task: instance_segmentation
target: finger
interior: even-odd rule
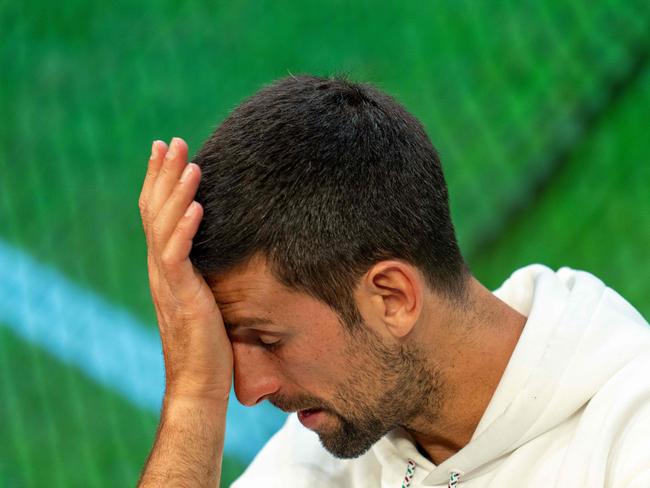
[[[151,222],[154,220],[175,186],[182,172],[186,165],[187,153],[187,144],[180,138],[174,137],[166,154],[153,187],[148,203],[148,214]]]
[[[162,309],[160,305],[159,295],[164,296],[168,291],[168,284],[163,280],[159,280],[158,265],[151,253],[148,257],[149,270],[150,292],[158,324],[161,328],[161,329],[165,327],[165,317]]]
[[[194,198],[200,182],[200,169],[198,165],[190,162],[185,168],[181,176],[169,197],[158,214],[153,224],[151,234],[153,239],[152,243],[155,249],[164,249],[165,246],[171,234],[178,225],[186,210]]]
[[[156,180],[164,157],[167,151],[167,143],[157,140],[152,143],[152,149],[148,164],[147,170],[139,199],[139,206],[146,232],[148,204],[151,191]]]
[[[166,279],[171,289],[188,296],[176,298],[185,299],[191,299],[199,286],[196,273],[189,258],[193,240],[203,215],[203,207],[194,200],[187,208],[183,216],[179,221],[160,256],[161,264]]]

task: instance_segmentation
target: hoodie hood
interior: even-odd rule
[[[585,406],[603,385],[634,358],[650,350],[650,336],[647,323],[639,313],[617,293],[591,274],[564,267],[555,272],[546,266],[536,264],[519,269],[494,292],[496,296],[527,317],[525,327],[495,392],[469,443],[454,455],[436,467],[421,456],[400,431],[392,432],[376,445],[378,458],[383,458],[401,453],[433,468],[421,484],[427,486],[446,484],[452,473],[460,473],[462,480],[469,480],[498,465],[502,458],[519,447],[562,423]]]

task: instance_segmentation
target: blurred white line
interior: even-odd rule
[[[114,305],[97,295],[76,285],[52,267],[37,262],[30,256],[18,249],[0,241],[0,326],[7,327],[23,339],[39,346],[61,361],[76,366],[86,375],[100,384],[117,392],[134,405],[158,414],[160,408],[164,387],[164,367],[159,337],[155,331],[147,328],[125,310]],[[227,420],[225,451],[246,462],[250,461],[266,441],[283,423],[285,415],[267,403],[251,408],[244,407],[236,401],[234,393],[231,394]]]

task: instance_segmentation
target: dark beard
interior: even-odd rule
[[[352,375],[344,381],[335,397],[335,405],[313,396],[305,395],[288,398],[277,394],[268,401],[285,412],[316,408],[335,418],[337,425],[333,430],[317,431],[322,446],[336,457],[345,459],[360,457],[385,435],[396,427],[408,425],[414,417],[425,414],[430,421],[437,417],[441,400],[441,381],[438,371],[430,369],[426,360],[417,348],[405,346],[388,346],[361,324],[359,332],[353,333],[346,353],[350,360],[348,371],[353,371]]]
[[[430,421],[437,417],[441,399],[441,384],[440,375],[430,369],[426,361],[416,349],[404,346],[391,348],[382,343],[378,337],[363,334],[364,352],[355,357],[366,367],[351,365],[350,371],[357,371],[345,384],[337,396],[337,405],[345,405],[346,417],[332,410],[327,413],[336,416],[339,426],[335,431],[318,432],[322,446],[337,458],[356,458],[368,451],[374,444],[390,431],[400,426],[407,426],[416,416],[425,414]],[[364,385],[374,385],[378,394],[373,400],[362,390]]]
[[[338,418],[339,428],[332,432],[318,432],[320,441],[324,448],[329,451],[332,455],[338,458],[346,459],[359,457],[366,452],[380,439],[393,428],[384,426],[377,422],[353,422],[346,419],[337,414],[333,414]]]

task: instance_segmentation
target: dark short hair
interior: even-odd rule
[[[204,216],[193,242],[190,260],[204,276],[227,272],[260,253],[264,256],[274,277],[288,288],[306,293],[330,306],[348,326],[361,320],[353,294],[360,278],[374,264],[385,259],[401,259],[419,268],[430,288],[456,300],[464,297],[469,270],[460,253],[449,212],[448,193],[439,158],[420,122],[394,99],[370,84],[354,83],[343,77],[327,78],[303,75],[278,79],[238,105],[199,150],[194,160],[203,170],[196,200],[204,206]]]

